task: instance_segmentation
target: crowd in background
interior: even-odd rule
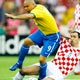
[[[20,35],[28,35],[36,31],[34,30],[37,30],[37,26],[35,25],[33,20],[32,19],[24,21],[25,20],[17,20],[11,19],[7,17],[3,14],[7,13],[5,12],[10,13],[16,15],[20,14],[25,13],[23,6],[23,4],[24,0],[0,0],[0,35],[13,35],[11,36]],[[52,14],[56,21],[59,28],[59,29],[63,29],[64,32],[66,30],[64,29],[70,28],[74,23],[74,13],[75,7],[77,3],[77,0],[35,0],[37,4],[38,3],[41,3],[39,4],[45,5]]]

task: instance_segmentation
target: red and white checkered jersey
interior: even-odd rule
[[[60,46],[55,57],[52,61],[59,69],[62,73],[64,77],[65,75],[66,77],[69,73],[69,72],[73,70],[78,63],[80,58],[79,57],[78,55],[80,54],[80,49],[76,49],[71,46],[67,41],[65,38],[61,38]]]
[[[76,31],[80,32],[80,5],[78,4],[76,5],[75,14],[75,27]]]

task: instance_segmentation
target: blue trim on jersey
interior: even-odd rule
[[[60,32],[48,35],[44,35],[40,30],[38,30],[34,33],[32,34],[27,38],[29,38],[36,44],[34,45],[39,45],[37,46],[42,47],[43,46],[42,50],[40,55],[47,57],[56,50],[59,45],[60,39]]]

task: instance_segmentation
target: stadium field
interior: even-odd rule
[[[0,56],[0,80],[12,80],[13,76],[15,75],[18,70],[14,71],[10,71],[9,68],[9,67],[15,63],[17,59],[17,56]],[[27,56],[24,62],[24,66],[27,66],[32,64],[38,62],[38,56]],[[64,80],[80,80],[80,75],[75,75],[72,73]],[[48,61],[52,59],[53,56],[52,56],[48,58]],[[25,78],[26,78],[30,76],[26,76]],[[26,80],[27,79],[25,79],[25,80]]]

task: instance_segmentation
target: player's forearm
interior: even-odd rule
[[[61,36],[67,39],[71,38],[70,37],[69,35],[66,35],[60,31]]]
[[[24,20],[33,18],[34,16],[30,14],[21,14],[23,15],[18,15],[13,18],[15,19],[19,19]]]
[[[34,18],[34,15],[32,14],[26,14],[16,15],[18,16],[6,13],[5,14],[6,16],[11,18],[14,19],[19,19],[23,20],[30,19]]]

